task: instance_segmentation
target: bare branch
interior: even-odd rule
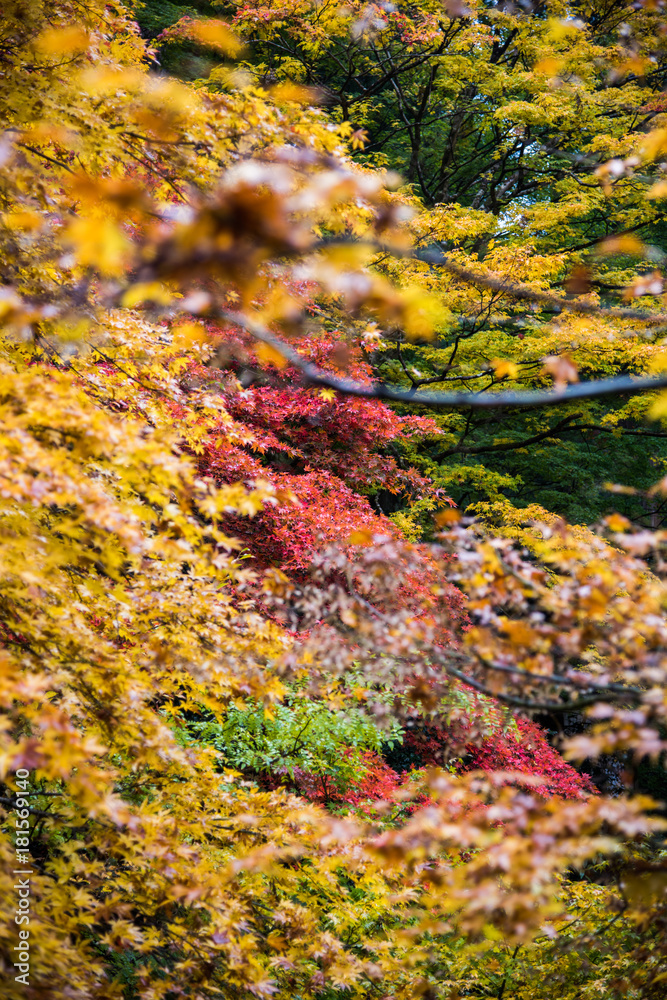
[[[667,323],[667,313],[649,313],[642,310],[620,307],[603,307],[593,303],[560,297],[548,292],[539,291],[526,285],[513,283],[502,278],[481,274],[457,263],[440,250],[402,250],[381,245],[381,249],[388,250],[395,256],[411,257],[422,262],[441,267],[467,282],[500,292],[516,299],[531,301],[562,310],[581,314],[623,319],[630,319],[656,325]]]
[[[613,701],[637,698],[636,689],[628,689],[623,693],[612,691],[607,688],[596,688],[595,693],[585,694],[575,700],[569,701],[534,701],[529,698],[523,698],[496,690],[482,683],[464,672],[453,667],[448,661],[446,655],[440,655],[436,649],[430,649],[430,653],[440,664],[448,675],[459,680],[477,691],[511,707],[522,708],[531,711],[556,712],[569,712],[601,702]]]
[[[220,309],[208,313],[244,330],[257,340],[269,345],[300,371],[309,384],[333,389],[344,395],[370,399],[377,399],[421,405],[432,408],[485,410],[555,406],[581,400],[652,391],[667,387],[667,374],[648,377],[621,376],[597,381],[572,384],[563,389],[542,391],[485,393],[416,393],[377,383],[368,385],[330,375],[305,359],[295,350],[261,324],[239,313]]]
[[[574,312],[580,314],[620,319],[629,319],[653,325],[667,324],[667,312],[653,312],[623,307],[604,307],[591,302],[569,299],[536,289],[524,284],[513,283],[504,278],[478,272],[458,263],[440,249],[404,248],[378,240],[369,239],[353,240],[345,236],[324,239],[313,245],[312,249],[339,244],[357,243],[372,247],[393,257],[412,259],[443,268],[468,283],[490,289],[516,299],[540,303],[553,309]]]
[[[622,319],[631,319],[655,325],[664,324],[667,320],[667,313],[648,313],[641,310],[618,307],[606,308],[590,302],[566,299],[548,292],[542,292],[525,285],[509,282],[505,279],[481,274],[456,263],[439,251],[419,251],[414,254],[416,259],[442,267],[469,283],[479,285],[506,294],[512,298],[536,302],[562,310],[582,314]]]

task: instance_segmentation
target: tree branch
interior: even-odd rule
[[[566,426],[582,415],[578,413],[567,416],[552,427],[529,438],[518,441],[505,442],[493,445],[469,446],[459,445],[438,454],[436,461],[459,453],[471,454],[492,453],[514,450],[534,444],[553,436],[564,430],[579,429]]]
[[[567,299],[545,292],[533,289],[526,285],[509,282],[505,279],[481,274],[453,261],[441,250],[413,250],[402,252],[402,256],[410,256],[417,260],[436,266],[440,266],[469,283],[478,285],[504,293],[513,298],[537,302],[563,310],[589,315],[602,316],[613,318],[638,320],[653,325],[667,323],[667,313],[648,313],[642,310],[619,307],[605,308],[593,303]],[[401,250],[393,249],[394,256],[401,255]]]
[[[581,400],[652,391],[667,387],[667,374],[651,377],[620,376],[603,380],[573,384],[564,389],[541,391],[486,393],[444,393],[422,394],[376,383],[367,385],[333,376],[306,360],[295,350],[261,324],[241,314],[222,309],[213,309],[207,314],[223,320],[249,333],[253,338],[270,346],[288,362],[300,371],[309,384],[334,389],[342,394],[359,398],[376,399],[420,405],[433,408],[488,410],[512,408],[526,408],[555,406]]]
[[[339,244],[357,243],[371,247],[396,258],[412,259],[435,266],[441,267],[470,284],[476,285],[505,294],[512,298],[539,303],[555,309],[573,312],[581,314],[620,319],[631,319],[654,325],[667,324],[667,313],[663,312],[648,313],[642,310],[623,307],[605,307],[589,302],[583,302],[576,299],[568,299],[521,284],[511,282],[504,278],[481,274],[452,260],[446,253],[439,249],[402,248],[373,239],[352,240],[348,237],[334,237],[322,240],[310,249],[316,250],[318,245],[324,247]]]

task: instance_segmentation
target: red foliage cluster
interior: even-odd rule
[[[221,341],[228,352],[227,370],[219,375],[231,424],[223,422],[209,440],[200,461],[201,472],[221,482],[267,479],[292,501],[269,508],[253,519],[230,518],[229,532],[242,540],[260,566],[275,566],[297,577],[307,572],[314,555],[327,543],[345,541],[354,531],[397,538],[394,522],[373,510],[366,495],[380,489],[419,495],[433,487],[413,469],[403,468],[386,452],[392,445],[418,435],[438,434],[437,425],[429,418],[401,417],[381,402],[337,397],[303,385],[299,371],[260,362],[252,348],[232,331],[225,331]],[[540,795],[580,799],[594,791],[589,779],[581,775],[551,747],[539,725],[518,719],[518,733],[499,728],[494,736],[480,739],[478,719],[463,716],[452,723],[456,731],[431,726],[406,735],[404,745],[421,766],[446,766],[453,735],[458,746],[465,742],[465,769],[520,772],[542,781],[536,789]],[[344,790],[325,779],[302,773],[294,775],[300,792],[314,801],[344,803],[367,810],[371,801],[388,798],[405,780],[376,753],[368,750],[360,761],[359,776]],[[433,603],[445,600],[460,628],[465,626],[465,610],[462,595],[453,587],[438,598],[432,596],[442,590],[441,573],[425,555],[417,561],[419,568],[404,566],[395,599],[426,614]],[[320,368],[370,382],[373,374],[359,346],[344,345],[334,336],[301,344],[301,348]],[[253,381],[242,390],[234,377],[250,373]]]
[[[285,572],[297,575],[310,567],[314,551],[321,545],[339,541],[344,542],[352,532],[364,529],[371,533],[394,533],[395,529],[393,523],[374,512],[366,498],[358,495],[330,473],[311,473],[301,476],[296,484],[289,475],[273,473],[269,478],[278,489],[289,490],[293,495],[292,502],[269,508],[250,522],[239,518],[229,518],[229,532],[243,541],[261,566],[276,566]]]
[[[544,783],[536,787],[537,793],[545,797],[559,796],[570,799],[584,799],[596,791],[589,777],[576,771],[548,742],[542,729],[532,721],[520,718],[516,720],[519,731],[519,741],[512,733],[503,732],[477,745],[466,747],[469,758],[465,769],[479,769],[491,771],[510,771],[519,772],[544,779]]]
[[[266,453],[272,450],[296,471],[322,470],[333,473],[359,492],[367,493],[380,488],[396,493],[407,488],[412,492],[428,488],[428,481],[413,470],[400,468],[396,460],[381,451],[393,442],[430,431],[437,433],[427,418],[400,417],[379,401],[326,397],[319,391],[295,385],[282,387],[266,386],[252,387],[228,397],[228,409],[231,415],[252,429],[256,447]]]
[[[301,795],[312,801],[324,804],[340,803],[368,810],[371,801],[389,799],[402,782],[402,777],[388,765],[378,753],[371,749],[358,754],[358,774],[345,788],[339,787],[333,779],[308,773],[299,768],[295,768],[293,782]],[[268,784],[273,787],[276,783],[276,775],[268,779]],[[344,753],[351,755],[356,752],[350,749]]]
[[[407,46],[428,45],[442,37],[442,29],[435,16],[422,14],[418,21],[414,21],[405,14],[397,11],[391,11],[388,16],[388,20],[391,25],[399,34],[402,42]]]
[[[539,785],[527,784],[527,788],[545,798],[558,797],[573,800],[582,800],[595,793],[595,789],[587,775],[580,774],[552,748],[538,725],[526,719],[518,719],[519,739],[513,731],[502,731],[478,744],[471,744],[466,747],[466,759],[459,770],[503,771],[526,774],[541,781]],[[409,772],[398,773],[377,752],[368,750],[360,755],[358,775],[344,788],[337,787],[333,781],[298,770],[293,779],[299,793],[310,800],[324,804],[344,804],[358,808],[364,812],[371,812],[377,800],[391,800],[394,794],[408,779]],[[418,759],[420,767],[443,766],[448,734],[442,728],[430,727],[419,733],[406,733],[402,747]],[[408,814],[428,802],[426,794],[420,794],[405,807]]]
[[[312,471],[328,471],[341,478],[348,486],[366,494],[379,488],[393,492],[427,490],[432,484],[413,469],[400,467],[395,459],[386,454],[387,447],[395,442],[441,433],[432,418],[398,415],[381,401],[341,397],[331,392],[304,386],[299,372],[290,366],[281,369],[271,365],[259,365],[253,352],[237,341],[242,350],[243,368],[263,369],[262,378],[241,391],[226,390],[226,404],[229,414],[252,432],[251,451],[273,457],[274,462],[297,474]],[[333,333],[327,338],[305,338],[300,344],[300,351],[320,368],[338,376],[346,376],[359,383],[371,383],[373,375],[359,345],[342,345]],[[227,347],[234,342],[229,331],[224,331],[223,342]],[[236,373],[242,365],[235,358],[230,366]]]
[[[393,793],[402,783],[401,778],[383,759],[376,751],[366,751],[362,754],[361,769],[360,774],[350,785],[343,795],[344,801],[350,805],[363,806],[370,800],[377,800],[390,799]]]
[[[223,421],[211,436],[200,459],[200,472],[224,483],[262,479],[268,480],[285,495],[293,497],[290,503],[267,509],[253,521],[230,519],[229,531],[242,540],[261,566],[277,566],[286,572],[297,573],[309,567],[312,553],[325,544],[346,539],[353,531],[365,530],[372,534],[397,535],[393,522],[373,510],[366,496],[380,489],[418,496],[432,488],[429,481],[410,468],[403,468],[386,451],[389,446],[417,435],[439,434],[438,426],[428,418],[399,416],[381,402],[336,397],[301,384],[299,371],[291,367],[260,366],[247,347],[236,338],[237,354],[231,356],[229,366],[236,374],[241,366],[261,369],[261,379],[244,389],[230,383],[228,372],[219,375],[231,424]],[[371,372],[358,347],[346,347],[342,357],[339,343],[333,338],[304,343],[301,348],[319,365],[340,374],[340,366],[356,380],[370,380]],[[234,337],[225,331],[225,345],[234,345]],[[189,376],[204,373],[190,369]],[[447,503],[450,499],[442,496],[438,502]]]
[[[549,743],[541,727],[530,720],[518,718],[516,722],[518,730],[500,729],[492,736],[465,745],[462,771],[481,770],[491,772],[503,771],[526,774],[542,782],[533,789],[544,798],[558,796],[569,799],[584,799],[591,794],[595,794],[595,789],[589,777],[576,771]],[[447,754],[448,734],[442,727],[430,726],[417,733],[407,733],[404,739],[404,747],[418,759],[421,766],[443,766]]]

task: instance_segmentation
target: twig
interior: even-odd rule
[[[213,310],[208,313],[246,331],[257,340],[269,345],[291,364],[299,370],[309,384],[333,389],[344,395],[370,399],[378,399],[436,408],[488,410],[511,408],[529,408],[561,405],[580,400],[651,391],[667,387],[667,374],[648,377],[620,376],[591,382],[577,383],[562,389],[542,391],[483,393],[438,393],[428,394],[416,393],[377,383],[368,385],[332,376],[307,360],[261,324],[241,314],[223,309]]]

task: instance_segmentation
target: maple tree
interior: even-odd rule
[[[630,283],[651,302],[662,292],[661,265],[665,232],[658,172],[641,157],[643,138],[660,119],[665,70],[661,12],[622,4],[535,5],[526,11],[504,4],[409,5],[317,4],[307,2],[288,9],[282,3],[217,5],[200,9],[226,11],[247,38],[243,67],[258,82],[290,81],[311,87],[334,121],[350,121],[359,137],[352,155],[358,162],[396,168],[430,211],[420,213],[413,240],[433,260],[435,246],[446,252],[450,264],[483,279],[473,284],[403,260],[385,263],[390,272],[439,288],[453,315],[440,336],[426,346],[406,338],[400,326],[385,328],[372,356],[376,376],[412,392],[425,385],[447,388],[537,388],[545,384],[544,357],[566,354],[584,379],[643,372],[650,357],[650,331],[628,315],[628,324],[565,314],[557,298],[578,296],[581,306],[610,303]],[[592,400],[563,408],[556,417],[547,411],[448,412],[440,421],[444,436],[416,448],[418,465],[461,505],[507,497],[519,508],[532,500],[576,523],[592,523],[617,507],[634,520],[654,528],[663,519],[663,501],[629,496],[611,499],[603,484],[621,479],[646,491],[665,470],[664,430],[646,420],[649,400]],[[195,8],[150,3],[138,8],[139,19],[169,65],[217,90],[228,86],[226,74],[186,30]],[[557,294],[536,314],[536,299],[519,300],[508,294],[508,280]],[[483,276],[496,278],[496,287],[484,286]]]
[[[659,278],[619,266],[627,303],[613,304],[592,292],[554,290],[571,259],[530,243],[561,210],[558,198],[526,203],[509,239],[478,260],[459,242],[480,207],[424,206],[365,151],[358,161],[361,120],[317,106],[291,79],[251,78],[232,65],[262,8],[240,9],[233,25],[215,16],[170,19],[163,42],[213,54],[210,82],[192,85],[160,73],[128,6],[92,0],[9,1],[0,18],[2,209],[0,508],[2,905],[1,972],[7,997],[332,997],[541,996],[548,981],[564,996],[659,996],[667,976],[664,821],[647,795],[600,795],[520,712],[586,714],[587,727],[562,744],[567,760],[659,758],[666,748],[664,535],[613,513],[596,529],[570,525],[535,502],[520,510],[492,488],[473,522],[452,507],[452,482],[428,453],[462,437],[454,421],[525,406],[586,405],[625,391],[631,400],[601,420],[624,433],[665,409]],[[561,67],[567,59],[621,75],[585,93],[589,116],[661,49],[659,11],[638,9],[629,36],[616,22],[607,41],[561,21],[556,7],[521,21],[527,59],[542,58],[539,93],[584,114]],[[571,215],[575,227],[602,204],[612,229],[653,208],[665,138],[657,104],[647,134],[610,114],[617,132],[582,173],[593,194]],[[519,307],[535,323],[535,337],[514,338],[474,384],[478,371],[434,373],[432,385],[453,378],[461,392],[422,392],[423,376],[402,365],[400,343],[438,369],[453,347],[474,370],[492,338],[459,336],[481,296],[494,335]],[[16,980],[14,804],[27,800],[31,871],[30,982]],[[306,49],[380,33],[378,7],[337,12],[324,6],[294,20]],[[522,15],[452,12],[432,30],[481,41],[493,20],[506,34]],[[430,46],[427,12],[393,18],[402,47]],[[605,342],[618,345],[620,360],[604,372],[584,364]],[[641,481],[619,494],[655,504],[665,489]],[[314,11],[332,18],[318,34],[307,28]],[[473,73],[459,57],[452,75],[463,84]],[[507,281],[520,236],[526,252]],[[633,339],[631,323],[659,334]],[[412,751],[412,769],[391,755]],[[638,249],[621,241],[609,253]]]

